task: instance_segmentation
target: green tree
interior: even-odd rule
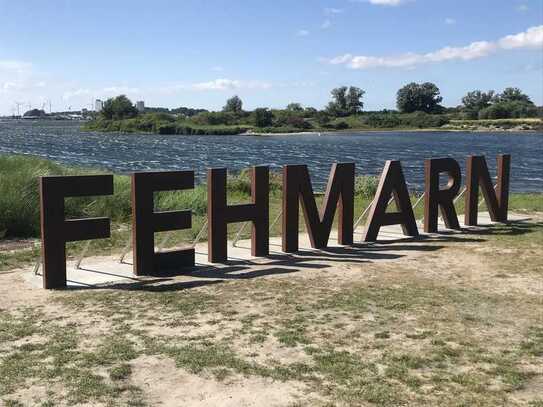
[[[533,105],[533,103],[528,95],[524,94],[519,88],[511,87],[505,89],[502,93],[496,96],[496,102],[520,102],[528,104]]]
[[[349,114],[356,114],[360,112],[363,108],[363,104],[362,99],[365,93],[365,91],[357,87],[351,86],[348,91],[346,98],[346,107]]]
[[[304,109],[300,103],[291,103],[287,105],[286,110],[293,112],[303,112],[304,110]]]
[[[124,95],[120,95],[116,97],[108,99],[104,104],[102,109],[100,112],[101,116],[107,119],[112,120],[119,120],[127,118],[131,118],[138,115],[138,111],[130,100]]]
[[[411,113],[417,111],[422,111],[428,113],[434,113],[439,112],[442,108],[439,104],[441,103],[442,99],[439,88],[434,84],[429,82],[418,84],[413,82],[408,84],[400,89],[397,93],[397,106],[400,111],[406,113]]]
[[[327,109],[328,113],[333,116],[340,116],[345,115],[347,108],[347,93],[348,87],[344,86],[338,88],[334,88],[331,92],[332,98],[333,100],[328,104]]]
[[[243,101],[236,95],[227,100],[226,104],[223,108],[224,113],[225,112],[230,112],[238,114],[242,112]]]
[[[495,97],[495,93],[492,89],[487,92],[483,92],[479,90],[475,90],[467,93],[462,99],[463,107],[464,111],[470,119],[476,119],[478,116],[480,111],[490,106]]]
[[[307,117],[315,117],[315,115],[319,112],[313,107],[306,107],[304,110],[304,116]]]
[[[531,100],[529,96],[523,93],[519,88],[509,87],[504,90],[501,94],[496,95],[493,99],[493,103],[480,110],[477,115],[481,119],[494,119],[517,118],[535,117],[539,114],[537,108]]]
[[[254,114],[255,112],[255,125],[258,127],[268,127],[272,126],[273,122],[273,114],[269,109],[265,108],[256,108]]]
[[[538,108],[532,103],[528,103],[517,100],[518,101],[499,101],[480,111],[479,116],[480,119],[496,119],[517,118],[538,117]]]
[[[351,87],[343,86],[331,90],[332,100],[328,105],[326,109],[329,114],[336,117],[341,117],[353,114],[359,113],[363,107],[362,97],[365,93],[365,91],[357,87],[351,86]]]

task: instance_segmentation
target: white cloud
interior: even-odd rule
[[[109,86],[111,87],[106,87],[101,90],[103,93],[114,94],[118,95],[119,94],[130,94],[141,93],[141,89],[133,87],[123,86]]]
[[[203,91],[212,90],[217,90],[221,91],[226,90],[249,89],[268,89],[272,87],[272,85],[266,82],[258,81],[250,81],[234,80],[223,78],[221,79],[216,79],[212,81],[197,83],[188,86],[190,89]],[[188,87],[181,84],[181,87]]]
[[[20,73],[27,72],[31,70],[32,66],[30,63],[22,61],[10,60],[0,60],[0,71]]]
[[[0,93],[6,94],[10,92],[19,92],[35,88],[44,87],[45,82],[38,80],[32,69],[32,64],[23,61],[11,60],[0,60]]]
[[[221,66],[215,66],[211,68],[211,70],[216,72],[220,72],[224,71],[224,68]]]
[[[301,29],[297,31],[296,35],[302,37],[307,36],[311,33],[309,31],[304,29]]]
[[[380,57],[378,56],[357,56],[350,54],[341,55],[328,60],[328,63],[335,65],[346,65],[353,69],[364,69],[384,67],[389,68],[411,68],[421,64],[434,63],[456,60],[471,60],[485,57],[501,49],[530,48],[537,48],[543,46],[543,24],[542,26],[532,27],[521,33],[504,37],[496,42],[482,41],[477,41],[462,47],[453,47],[447,46],[436,51],[423,54],[417,53],[406,53],[401,55]]]
[[[344,10],[343,9],[335,8],[325,8],[324,10],[324,14],[327,15],[332,15],[339,14],[343,13]]]
[[[327,29],[331,27],[332,25],[332,19],[336,16],[344,12],[344,10],[339,8],[324,8],[323,12],[325,13],[323,14],[329,18],[324,19],[326,20],[321,24],[321,29]],[[306,35],[310,33],[308,31]]]
[[[17,89],[19,88],[19,84],[15,82],[11,82],[7,81],[9,82],[4,82],[2,85],[2,89],[8,91],[8,90]]]
[[[529,8],[526,4],[522,4],[517,7],[517,11],[522,12],[526,12],[530,9]]]
[[[344,54],[346,55],[338,56],[329,60],[328,62],[331,64],[336,65],[341,64],[345,64],[353,60],[353,55],[351,54]]]
[[[454,25],[456,24],[456,20],[453,18],[446,18],[445,20],[445,24],[450,25]]]
[[[405,0],[369,0],[370,3],[374,5],[394,6],[397,6],[403,3],[405,3]]]
[[[540,26],[532,27],[524,32],[513,35],[509,35],[501,39],[498,43],[500,47],[505,49],[524,48],[537,48],[543,46],[543,25]]]
[[[176,83],[165,85],[167,84],[145,88],[141,88],[124,86],[113,86],[93,89],[87,88],[74,88],[64,91],[62,97],[63,101],[84,100],[89,97],[106,98],[121,94],[125,94],[131,97],[140,97],[144,95],[156,94],[169,95],[182,91],[220,91],[250,89],[268,89],[272,87],[272,84],[263,81],[249,80],[247,81],[222,78],[206,82],[190,83]]]
[[[463,47],[445,47],[435,52],[427,53],[421,57],[422,62],[428,61],[429,62],[439,62],[451,60],[469,60],[483,57],[490,54],[496,50],[496,46],[494,43],[485,41],[478,41]]]
[[[80,88],[70,89],[63,92],[62,99],[65,101],[75,98],[94,96],[101,98],[120,95],[121,94],[131,95],[133,96],[143,94],[142,89],[134,87],[122,86],[111,86],[98,89]]]
[[[62,98],[65,101],[75,97],[91,95],[93,93],[90,89],[82,88],[77,88],[79,89],[69,90],[64,92]]]

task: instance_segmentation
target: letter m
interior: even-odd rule
[[[306,165],[288,165],[283,168],[283,215],[282,238],[284,252],[296,252],[299,247],[299,204],[302,204],[304,218],[310,240],[311,247],[318,249],[327,247],[328,242],[332,227],[336,208],[339,208],[338,227],[338,243],[342,245],[351,245],[353,240],[354,194],[355,168],[354,163],[339,163],[333,165],[320,211],[318,210],[308,170]]]

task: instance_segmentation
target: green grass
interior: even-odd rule
[[[128,402],[134,402],[140,406],[141,390],[118,382],[130,376],[130,366],[125,363],[137,356],[124,336],[118,334],[102,338],[98,346],[94,349],[83,351],[79,346],[83,339],[74,325],[63,325],[45,319],[30,308],[24,308],[16,315],[5,313],[0,314],[0,328],[3,334],[0,338],[0,346],[4,347],[15,340],[36,338],[37,342],[29,342],[13,347],[9,353],[0,353],[0,398],[13,393],[19,389],[31,386],[33,381],[52,384],[61,381],[67,388],[66,400],[71,404],[83,403],[91,401],[107,402],[113,405],[124,405]],[[100,366],[110,366],[110,379],[93,371]]]

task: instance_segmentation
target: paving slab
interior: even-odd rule
[[[355,232],[355,244],[351,247],[337,245],[336,231],[332,232],[328,248],[324,250],[315,250],[310,248],[309,238],[306,233],[300,233],[300,251],[294,255],[281,252],[281,237],[270,237],[270,256],[265,258],[251,257],[250,240],[241,240],[234,246],[230,240],[228,246],[229,261],[224,264],[212,264],[207,261],[207,242],[196,244],[196,267],[183,269],[174,279],[188,283],[197,281],[251,278],[294,273],[300,270],[313,269],[324,269],[344,263],[356,263],[361,264],[368,262],[393,261],[408,255],[423,255],[428,252],[427,245],[428,239],[442,239],[445,243],[448,236],[469,236],[465,231],[483,229],[493,223],[485,211],[479,214],[479,227],[465,227],[460,231],[446,229],[441,220],[438,226],[441,233],[433,234],[422,233],[420,238],[413,238],[404,236],[400,225],[382,226],[376,243],[361,243],[363,227],[361,225]],[[132,260],[130,252],[121,264],[118,256],[90,256],[83,259],[78,269],[76,261],[67,261],[67,287],[79,289],[117,286],[121,287],[130,285],[161,282],[162,277],[135,277],[132,272]],[[42,287],[42,276],[29,269],[24,276],[26,281],[34,287]],[[510,214],[508,218],[512,221],[529,220],[526,215]],[[418,221],[419,231],[423,229],[420,221]],[[461,226],[464,219],[460,219]]]

